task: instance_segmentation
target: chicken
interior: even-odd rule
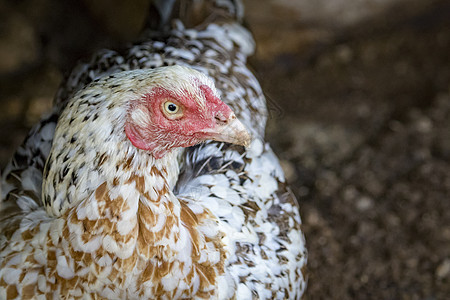
[[[286,184],[278,160],[263,137],[267,114],[264,97],[258,82],[246,66],[246,58],[255,51],[252,36],[242,25],[242,5],[237,1],[218,0],[176,4],[187,10],[177,9],[174,1],[155,1],[152,7],[159,15],[150,20],[154,29],[144,34],[142,40],[121,54],[110,50],[99,51],[88,63],[80,63],[61,86],[56,96],[53,110],[34,127],[3,173],[0,213],[0,299],[30,298],[43,299],[79,298],[84,299],[174,299],[187,298],[210,299],[273,299],[300,298],[306,286],[305,266],[307,257],[297,203]]]

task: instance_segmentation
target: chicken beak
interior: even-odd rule
[[[233,114],[226,122],[217,123],[217,126],[209,132],[209,139],[217,141],[230,143],[240,145],[247,147],[251,144],[251,136],[248,131],[245,127]]]

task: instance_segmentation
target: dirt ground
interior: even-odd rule
[[[270,110],[267,138],[281,159],[292,188],[299,199],[309,253],[309,284],[305,299],[450,299],[450,3],[446,1],[415,1],[371,14],[366,10],[364,16],[351,22],[344,22],[325,15],[326,23],[315,10],[316,19],[308,19],[308,11],[297,12],[284,2],[247,0],[247,23],[254,33],[258,47],[257,54],[250,62],[266,93]],[[143,0],[137,0],[131,9],[121,8],[118,17],[100,5],[102,1],[84,1],[28,0],[14,1],[0,0],[0,31],[0,163],[3,167],[32,124],[50,107],[52,97],[65,71],[69,70],[76,60],[87,56],[99,47],[117,47],[135,38],[141,25]]]

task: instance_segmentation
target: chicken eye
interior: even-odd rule
[[[176,114],[179,110],[179,106],[176,104],[170,101],[168,101],[164,103],[164,108],[165,112],[166,112],[171,115]]]
[[[168,100],[162,103],[161,109],[165,116],[167,118],[171,120],[175,120],[179,119],[183,117],[184,111],[183,106],[174,102],[175,101]]]

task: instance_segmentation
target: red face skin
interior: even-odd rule
[[[200,106],[192,96],[185,93],[185,96],[179,95],[165,89],[159,88],[153,89],[151,93],[147,94],[139,101],[131,105],[129,115],[125,127],[125,132],[128,138],[134,146],[140,149],[152,152],[153,156],[158,159],[162,157],[171,149],[175,147],[187,147],[192,146],[209,138],[211,133],[202,132],[205,130],[213,130],[227,122],[233,116],[233,112],[228,106],[215,96],[208,86],[202,85],[200,88],[204,95],[206,100],[204,107]],[[164,102],[171,101],[179,107],[179,112],[175,118],[164,112]],[[139,109],[145,113],[148,121],[143,124],[138,124],[130,116],[134,109]]]

